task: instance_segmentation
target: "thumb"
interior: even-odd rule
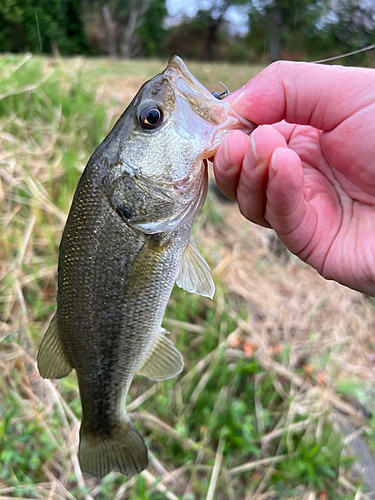
[[[331,130],[359,110],[373,102],[375,98],[375,71],[371,69],[321,65],[309,63],[279,61],[270,65],[241,89],[228,98],[232,108],[243,117],[257,124],[272,124],[284,120],[290,123],[310,126],[325,131]]]

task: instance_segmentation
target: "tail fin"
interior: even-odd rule
[[[98,478],[101,478],[113,470],[128,476],[132,476],[139,473],[147,467],[148,463],[148,457],[147,448],[142,437],[130,419],[122,422],[118,425],[117,430],[113,437],[104,439],[85,435],[81,427],[80,434],[79,455],[79,460],[82,471],[92,475]]]

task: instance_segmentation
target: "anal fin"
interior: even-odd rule
[[[190,240],[183,255],[181,262],[179,275],[176,281],[177,285],[187,291],[193,293],[197,293],[201,295],[206,296],[212,299],[215,292],[215,287],[210,273],[210,269],[207,263],[196,247],[194,243]]]
[[[57,323],[55,314],[46,332],[39,349],[37,360],[38,367],[40,374],[43,378],[62,378],[68,375],[72,369],[72,367],[68,362],[65,356],[59,336]]]
[[[174,345],[172,341],[165,336],[166,330],[162,329],[151,348],[147,358],[137,373],[145,376],[153,380],[159,381],[167,379],[175,376],[182,371],[184,364],[182,355]]]

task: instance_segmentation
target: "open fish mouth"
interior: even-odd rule
[[[212,136],[212,149],[205,151],[204,158],[210,158],[215,152],[223,138],[230,130],[239,129],[249,134],[256,128],[256,125],[240,116],[232,109],[227,101],[219,100],[208,91],[191,73],[181,58],[175,55],[170,58],[167,66],[162,74],[167,77],[174,90],[176,96],[185,99],[196,114],[213,125],[210,131]]]
[[[188,92],[196,94],[202,94],[211,100],[215,99],[212,95],[191,73],[183,61],[179,56],[174,55],[169,59],[168,64],[163,74],[169,77],[170,82],[179,90],[183,93]]]

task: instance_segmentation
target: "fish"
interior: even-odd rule
[[[37,359],[40,375],[45,378],[59,379],[76,370],[82,407],[82,417],[78,455],[81,470],[89,475],[101,478],[113,470],[131,476],[141,472],[148,465],[148,452],[145,442],[126,412],[125,402],[133,378],[137,373],[157,382],[173,377],[182,371],[184,364],[183,358],[161,325],[164,314],[174,283],[188,291],[213,298],[214,285],[206,262],[189,238],[194,220],[204,203],[207,191],[207,159],[213,156],[218,146],[231,130],[240,129],[249,132],[256,126],[238,116],[226,101],[217,99],[193,76],[179,56],[172,56],[165,70],[144,84],[108,135],[92,155],[78,183],[63,233],[59,251],[57,309],[40,345]]]

